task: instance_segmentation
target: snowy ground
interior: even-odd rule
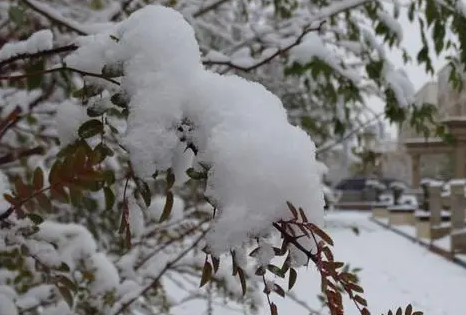
[[[333,212],[327,216],[327,230],[334,240],[335,244],[334,252],[337,259],[348,263],[353,267],[363,268],[359,274],[362,285],[366,291],[365,296],[369,302],[369,308],[374,315],[386,313],[388,309],[406,305],[411,303],[415,310],[423,311],[425,315],[447,315],[466,314],[466,301],[463,296],[466,291],[466,270],[428,251],[424,248],[370,221],[368,213],[348,212]],[[308,271],[300,270],[297,284],[292,291],[302,300],[318,309],[320,304],[316,297],[320,286],[319,277],[311,266]],[[276,294],[272,299],[278,304],[279,314],[308,314],[304,308],[293,302],[288,298],[284,300]],[[345,315],[353,315],[360,314],[350,301],[345,301]],[[233,314],[238,313],[225,310],[221,310],[217,314]],[[353,225],[359,228],[360,234],[356,235],[352,230]],[[196,314],[202,314],[205,307],[199,305],[200,309]],[[268,309],[264,309],[259,314],[269,314]],[[187,311],[193,315],[191,306]]]

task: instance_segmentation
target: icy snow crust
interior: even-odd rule
[[[157,170],[165,170],[171,167],[177,168],[173,161],[180,160],[175,154],[184,143],[180,142],[180,134],[177,130],[183,121],[189,123],[189,131],[183,135],[199,150],[192,167],[199,168],[199,162],[210,167],[206,193],[216,204],[218,211],[211,230],[207,237],[207,242],[213,254],[220,254],[241,245],[251,237],[266,236],[271,232],[271,222],[291,217],[284,201],[289,201],[305,210],[310,221],[320,225],[323,221],[323,192],[320,181],[321,173],[315,158],[315,145],[304,131],[288,123],[286,112],[280,100],[260,84],[248,81],[238,76],[226,76],[208,71],[203,68],[198,44],[193,30],[181,14],[171,9],[156,5],[149,5],[134,13],[126,20],[117,25],[111,33],[118,41],[110,38],[110,33],[102,33],[83,38],[78,43],[81,47],[65,61],[69,66],[99,73],[104,65],[114,66],[123,63],[124,69],[121,86],[130,99],[128,125],[123,141],[130,154],[132,164],[137,175],[146,180]],[[307,259],[297,252],[293,254],[297,263],[306,263]]]

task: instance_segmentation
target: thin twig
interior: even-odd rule
[[[68,28],[68,29],[77,33],[80,35],[87,35],[87,34],[84,30],[79,29],[75,26],[71,25],[60,19],[51,14],[42,8],[39,7],[34,3],[28,0],[22,0],[23,3],[30,8],[40,14],[44,16],[51,21],[51,22],[64,27]]]
[[[28,149],[24,149],[16,151],[11,152],[5,155],[0,157],[0,165],[1,165],[13,162],[25,157],[28,157],[34,155],[40,155],[44,154],[44,148],[40,146],[36,146],[36,147]]]
[[[296,46],[300,44],[305,36],[309,33],[315,31],[320,31],[326,22],[327,21],[322,21],[318,27],[312,27],[304,29],[302,33],[297,37],[295,41],[285,47],[286,48],[279,49],[273,54],[257,63],[247,67],[240,66],[230,61],[223,61],[219,62],[209,61],[202,62],[206,65],[220,65],[227,66],[231,69],[239,70],[241,71],[248,72],[256,69],[268,63],[277,57],[282,55],[286,53],[291,49]]]
[[[131,299],[127,302],[122,305],[113,315],[119,315],[124,311],[141,296],[146,294],[150,290],[156,286],[164,274],[169,270],[179,261],[192,250],[197,246],[204,237],[207,232],[208,231],[204,231],[191,245],[179,254],[179,255],[169,262],[166,265],[159,273],[154,279],[151,283],[144,288],[139,295]]]
[[[4,76],[0,76],[0,81],[5,80],[17,80],[26,78],[35,75],[52,73],[63,70],[78,73],[85,76],[88,76],[100,78],[117,85],[121,84],[115,80],[106,77],[101,74],[94,73],[88,72],[73,68],[67,67],[61,67],[59,68],[55,68],[38,71],[33,72],[20,75]]]
[[[0,68],[4,67],[4,66],[19,60],[26,59],[31,59],[45,57],[65,52],[73,51],[77,49],[78,47],[77,45],[71,44],[69,45],[53,48],[48,50],[44,50],[34,53],[30,54],[32,53],[19,54],[11,57],[2,61],[0,61]]]
[[[223,4],[230,1],[231,0],[220,0],[216,2],[215,2],[204,7],[199,9],[199,10],[192,15],[194,16],[192,17],[197,18],[205,14],[210,11],[214,10]]]

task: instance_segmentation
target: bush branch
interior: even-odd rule
[[[302,33],[297,37],[295,41],[283,48],[278,50],[273,54],[266,58],[248,67],[244,67],[236,64],[230,61],[223,62],[207,61],[204,62],[204,65],[220,65],[227,66],[231,69],[239,70],[241,71],[248,72],[256,69],[268,63],[279,56],[283,55],[291,49],[296,46],[300,44],[305,36],[309,33],[315,31],[320,31],[325,23],[323,20],[318,27],[311,27],[304,29]]]
[[[43,4],[37,1],[33,0],[22,0],[23,3],[34,11],[42,15],[48,19],[53,23],[64,27],[79,34],[80,35],[86,35],[88,34],[84,31],[78,28],[77,25],[72,25],[65,20],[67,19],[64,18],[51,13],[52,12],[47,12],[43,6]]]
[[[22,158],[27,157],[34,155],[41,155],[45,152],[44,148],[40,146],[36,146],[36,147],[28,149],[22,149],[15,151],[9,153],[5,155],[0,157],[0,165],[2,165],[16,161]]]
[[[9,58],[2,61],[0,61],[0,68],[1,68],[9,64],[19,60],[26,59],[32,59],[44,57],[57,54],[76,50],[79,47],[73,44],[68,45],[54,48],[47,50],[43,50],[35,53],[31,53],[19,54]]]
[[[158,283],[164,274],[168,271],[179,261],[198,245],[204,237],[207,232],[208,231],[204,231],[191,245],[179,254],[173,259],[165,265],[165,266],[153,280],[153,281],[142,290],[140,294],[122,305],[113,315],[118,315],[125,311],[131,304],[138,300],[140,296],[144,295],[153,288],[157,286]]]
[[[88,76],[100,78],[117,85],[121,84],[117,81],[113,79],[105,77],[103,74],[100,74],[88,72],[73,68],[67,67],[58,67],[60,68],[55,68],[44,70],[29,73],[18,75],[4,76],[0,76],[0,81],[5,80],[17,80],[24,79],[31,76],[35,75],[52,73],[63,70],[78,73],[85,76]]]

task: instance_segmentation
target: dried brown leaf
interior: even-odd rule
[[[286,203],[289,209],[293,215],[294,218],[297,219],[298,219],[298,212],[296,208],[295,208],[291,202],[287,201],[286,202]]]
[[[44,175],[42,169],[39,167],[37,167],[34,172],[33,177],[33,185],[35,190],[37,191],[43,188],[44,182]]]
[[[200,287],[203,287],[206,283],[210,281],[212,277],[212,266],[207,260],[204,265],[201,278]]]

